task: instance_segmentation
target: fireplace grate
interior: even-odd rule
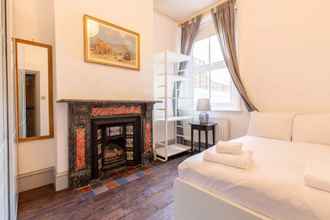
[[[93,132],[92,143],[95,149],[93,155],[93,178],[99,178],[106,172],[114,172],[119,170],[117,169],[124,169],[128,166],[135,166],[141,163],[140,155],[141,143],[141,120],[139,117],[121,118],[116,117],[116,118],[99,119],[93,120],[92,125]]]

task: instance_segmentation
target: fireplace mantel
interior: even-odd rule
[[[69,140],[69,181],[71,188],[80,187],[88,184],[92,179],[92,148],[94,147],[91,142],[91,120],[117,117],[141,117],[142,137],[141,161],[142,165],[146,164],[153,159],[152,120],[152,113],[153,105],[157,102],[152,100],[98,100],[76,99],[63,99],[56,102],[68,103]]]
[[[160,101],[152,100],[113,100],[109,99],[105,100],[93,99],[60,99],[56,101],[59,103],[111,103],[116,104],[120,103],[131,104],[154,104]]]

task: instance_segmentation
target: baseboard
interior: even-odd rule
[[[56,175],[55,186],[55,190],[58,191],[59,191],[69,188],[69,178],[68,171],[64,171],[66,172],[57,173]]]
[[[54,183],[54,168],[52,167],[28,173],[22,174],[17,176],[17,184],[18,192],[22,192],[26,191]]]

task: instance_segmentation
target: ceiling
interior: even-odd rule
[[[191,16],[207,7],[212,5],[219,1],[220,0],[154,0],[154,5],[155,9],[163,14],[164,14],[176,21],[179,22],[190,17]]]

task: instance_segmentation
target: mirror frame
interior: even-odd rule
[[[52,46],[50,45],[38,42],[26,40],[22,39],[14,38],[15,63],[16,81],[16,129],[17,135],[16,133],[16,138],[18,142],[24,142],[38,140],[49,139],[54,137],[54,130],[53,107],[53,69],[52,50]],[[19,127],[20,122],[19,113],[19,83],[18,56],[18,43],[46,48],[48,52],[48,93],[49,99],[48,97],[49,103],[49,134],[47,135],[41,136],[25,137],[21,137],[19,136],[20,132]]]

